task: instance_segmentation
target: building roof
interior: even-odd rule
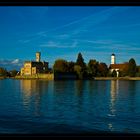
[[[112,55],[113,56],[115,56],[114,52]]]
[[[120,69],[120,70],[124,69],[128,67],[129,63],[124,63],[122,64],[112,64],[110,65],[110,69]]]

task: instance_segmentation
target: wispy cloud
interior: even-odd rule
[[[17,41],[24,44],[24,43],[28,43],[32,40],[27,39],[27,40],[22,39],[21,41],[21,39]]]
[[[98,44],[106,45],[109,44],[119,43],[121,41],[108,40],[90,40],[82,39],[78,39],[76,40],[82,43],[85,43]]]
[[[23,64],[23,61],[18,59],[10,60],[12,59],[0,59],[0,67],[1,67],[5,68],[9,70],[14,69],[18,69],[18,71]]]
[[[40,47],[53,48],[73,48],[77,47],[78,43],[78,42],[79,41],[75,40],[69,43],[59,42],[49,41],[46,43],[41,44]]]
[[[11,61],[11,64],[19,64],[19,59],[14,59],[16,60]]]
[[[66,39],[70,37],[70,35],[65,33],[66,34],[60,34],[55,36],[56,38],[61,39]]]
[[[29,41],[36,40],[34,39],[39,39],[43,37],[47,39],[49,36],[49,38],[53,38],[57,36],[60,39],[69,39],[67,38],[74,36],[72,35],[84,34],[84,32],[87,32],[91,30],[91,29],[93,30],[101,23],[109,19],[111,15],[115,13],[122,8],[119,7],[113,7],[106,9],[100,12],[94,13],[85,17],[81,18],[76,20],[63,25],[55,28],[50,29],[46,31],[42,31],[29,35],[28,34],[28,39],[25,39],[25,42],[23,40],[23,43],[26,43]],[[61,30],[62,31],[63,29],[64,33],[62,34]],[[124,10],[123,8],[122,10]]]

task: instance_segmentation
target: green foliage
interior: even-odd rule
[[[6,69],[0,67],[0,76],[5,76],[3,77],[7,76],[7,72]]]
[[[59,72],[67,72],[68,70],[68,62],[66,60],[62,59],[57,59],[59,60],[56,60],[53,66],[54,73]]]
[[[18,73],[18,71],[16,70],[11,70],[9,73],[11,77],[15,77]]]
[[[112,73],[113,72],[109,71],[108,70],[107,77],[112,77]]]
[[[106,64],[104,63],[100,63],[98,66],[98,76],[101,76],[106,77],[108,73],[109,70]]]
[[[94,59],[90,59],[87,65],[86,64],[84,61],[84,59],[81,53],[78,53],[77,59],[76,62],[67,62],[67,61],[63,59],[59,59],[55,61],[53,68],[54,73],[58,72],[63,73],[76,73],[79,79],[91,78],[92,80],[95,77],[104,77],[109,76],[115,77],[117,76],[117,72],[115,70],[112,72],[110,72],[108,66],[107,67],[106,63],[100,63]],[[132,57],[129,61],[129,67],[127,64],[123,69],[119,71],[119,76],[125,77],[123,76],[128,76],[128,75],[132,77],[133,76],[139,76],[140,74],[140,67],[137,67],[136,64],[135,60]]]
[[[137,68],[135,60],[134,60],[132,57],[129,61],[128,73],[130,77],[135,77],[137,70]]]
[[[87,67],[85,61],[84,63],[84,59],[81,53],[78,53],[78,58],[77,56],[76,64],[74,65],[78,65],[75,67],[80,66],[78,69],[80,69],[80,73],[78,70],[77,73],[79,75],[79,79],[83,79],[87,77],[88,73]]]
[[[92,75],[90,76],[95,77],[97,74],[98,70],[98,66],[99,64],[96,60],[90,59],[88,63],[88,71],[89,75]]]
[[[84,70],[86,66],[85,62],[84,61],[83,57],[81,53],[78,53],[78,56],[76,61],[76,65],[77,65],[81,66],[82,70]]]
[[[140,66],[137,66],[137,70],[136,77],[140,77]]]
[[[68,62],[68,72],[74,72],[74,69],[75,63],[71,61],[72,62]]]
[[[78,76],[79,79],[82,79],[83,78],[83,74],[81,66],[77,65],[75,65],[74,68],[74,72],[76,72]]]
[[[135,76],[138,77],[140,77],[140,73],[138,71]]]
[[[109,71],[108,66],[104,63],[100,63],[97,61],[93,59],[91,59],[88,64],[88,71],[89,75],[91,75],[93,77],[100,77],[100,76],[104,77],[108,76]]]
[[[113,69],[112,76],[113,77],[117,77],[117,72],[114,70]]]

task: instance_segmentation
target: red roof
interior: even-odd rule
[[[112,64],[110,65],[110,69],[118,69],[122,70],[126,68],[128,68],[129,63],[125,63],[123,64]]]

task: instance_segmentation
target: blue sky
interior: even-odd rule
[[[12,7],[1,6],[0,9],[0,66],[7,68],[7,69],[20,68],[25,60],[35,60],[35,51],[41,51],[41,59],[44,61],[49,61],[49,65],[52,66],[52,65],[56,59],[61,58],[65,59],[69,61],[76,61],[77,56],[78,52],[81,52],[83,56],[86,63],[91,59],[95,59],[100,62],[104,62],[109,65],[110,63],[110,55],[115,52],[116,58],[117,63],[121,63],[129,61],[129,59],[133,57],[136,61],[137,65],[140,65],[140,7],[138,6],[10,6]]]

